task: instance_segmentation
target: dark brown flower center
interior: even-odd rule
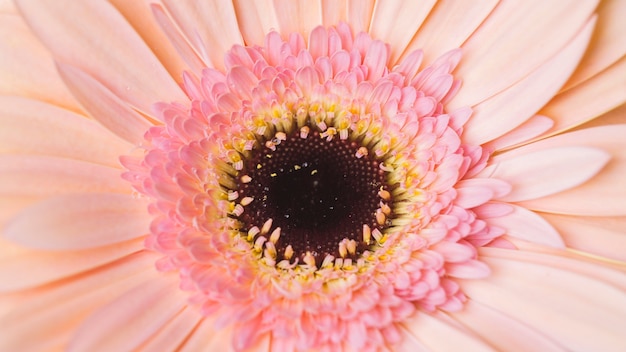
[[[327,257],[356,259],[376,241],[369,232],[385,230],[389,221],[389,199],[383,200],[380,194],[388,189],[386,182],[386,172],[380,169],[378,161],[369,156],[358,154],[360,146],[357,142],[340,139],[338,135],[331,139],[314,132],[303,138],[299,130],[289,135],[282,135],[266,144],[261,150],[256,150],[246,159],[236,187],[240,197],[254,199],[237,218],[243,223],[242,232],[249,233],[255,227],[262,230],[252,241],[260,236],[272,241],[276,251],[276,262],[286,260],[293,262],[297,258],[300,263],[306,262],[307,253],[315,259],[318,268]]]

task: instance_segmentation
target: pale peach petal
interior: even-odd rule
[[[598,2],[597,0],[580,1],[576,0],[548,2],[541,0],[518,2],[500,2],[493,12],[468,40],[463,46],[464,55],[456,73],[463,81],[463,89],[449,102],[449,109],[476,104],[494,95],[523,78],[561,50],[580,30],[588,21]]]
[[[186,307],[178,314],[173,318],[144,345],[140,347],[141,351],[149,352],[174,351],[178,349],[192,333],[203,317],[194,307]]]
[[[542,134],[550,129],[554,125],[554,121],[546,116],[539,115],[535,115],[519,126],[511,131],[486,144],[486,147],[495,150],[499,150],[506,149],[530,140]]]
[[[418,313],[404,321],[401,325],[427,348],[432,351],[455,351],[459,350],[476,351],[493,351],[493,348],[483,341],[481,337],[466,329],[460,328],[432,315],[423,313]]]
[[[473,107],[473,115],[464,128],[463,140],[471,144],[482,144],[501,136],[505,133],[510,131],[530,118],[550,100],[558,91],[574,70],[583,54],[591,36],[595,21],[593,17],[583,28],[564,48],[531,73],[513,85]],[[462,91],[468,91],[466,86]]]
[[[391,50],[390,62],[396,62],[407,46],[426,17],[430,12],[435,3],[434,0],[418,1],[380,1],[376,3],[372,16],[372,21],[369,30],[370,35],[374,38],[390,44],[392,49]]]
[[[626,56],[597,75],[588,80],[584,83],[566,91],[553,98],[539,113],[549,116],[555,120],[555,124],[548,134],[554,134],[571,128],[592,119],[621,105],[624,103],[626,88]]]
[[[30,156],[0,155],[0,196],[7,196],[11,197],[20,196],[29,198],[71,193],[100,193],[104,192],[121,193],[131,193],[131,188],[120,176],[121,170],[109,167],[77,160],[43,156]]]
[[[104,86],[95,79],[79,69],[69,65],[59,63],[58,68],[61,76],[76,98],[94,119],[119,137],[135,145],[139,145],[143,140],[143,135],[152,125],[145,119]]]
[[[9,242],[2,240],[0,244],[0,292],[16,291],[48,283],[74,275],[109,263],[133,253],[144,250],[143,239],[137,239],[104,247],[77,251],[60,252],[40,251],[17,246]]]
[[[12,196],[2,196],[0,199],[0,228],[3,228],[8,221],[25,208],[31,205],[40,200],[40,198],[36,197]]]
[[[520,350],[553,351],[564,351],[563,347],[558,345],[542,332],[492,308],[490,308],[470,299],[464,305],[463,311],[450,313],[453,318],[464,324],[466,328],[473,331],[498,350],[503,351],[509,350],[513,347]]]
[[[348,0],[348,5],[347,18],[346,22],[349,23],[354,32],[357,33],[361,31],[368,32],[370,27],[372,15],[375,4],[375,0]]]
[[[528,262],[573,272],[595,279],[622,291],[626,291],[626,281],[623,279],[626,274],[626,267],[623,262],[615,261],[605,258],[593,256],[583,252],[566,249],[565,250],[525,241],[507,236],[506,240],[514,244],[517,250],[513,250],[490,247],[484,247],[479,250],[479,255],[496,258],[501,258],[509,260],[518,261],[523,263]]]
[[[624,21],[624,15],[626,12],[626,1],[620,0],[606,0],[600,2],[597,11],[599,18],[598,23],[588,49],[579,66],[563,89],[568,89],[578,85],[597,74],[623,57],[626,53],[626,41],[623,39],[626,32],[626,21]]]
[[[461,46],[464,42],[484,20],[491,12],[498,3],[498,0],[487,0],[478,2],[470,1],[445,0],[437,2],[433,9],[419,29],[416,35],[409,44],[401,58],[405,58],[412,50],[423,49],[424,61],[428,64],[451,49]]]
[[[152,11],[147,1],[138,1],[112,0],[111,2],[132,26],[135,31],[141,36],[143,40],[154,53],[172,77],[178,78],[182,76],[182,72],[187,69],[182,59],[173,48],[175,44],[170,41],[163,32],[161,32],[155,18],[152,15]]]
[[[47,250],[78,250],[105,246],[141,237],[147,234],[151,217],[147,211],[147,203],[143,200],[136,199],[130,195],[110,194],[75,194],[64,196],[57,196],[38,203],[24,210],[8,223],[4,230],[3,237],[22,245],[32,248]]]
[[[168,15],[164,7],[160,4],[153,3],[151,7],[154,17],[161,29],[175,48],[175,50],[182,60],[184,60],[191,71],[200,74],[206,66],[205,64],[195,51],[191,44],[186,40]],[[183,77],[182,73],[179,77]]]
[[[150,113],[152,104],[156,101],[186,101],[184,94],[144,42],[113,6],[105,1],[76,2],[68,1],[41,2],[29,0],[19,0],[17,4],[28,24],[53,54],[57,61],[73,65],[88,73],[101,82],[114,93],[145,113]]]
[[[146,341],[184,308],[186,303],[184,293],[179,289],[177,283],[178,279],[176,274],[161,274],[158,280],[150,280],[119,296],[111,302],[102,306],[93,314],[86,318],[77,330],[68,347],[68,351],[92,351],[96,350],[109,351],[128,351],[136,348]]]
[[[613,125],[626,124],[626,103],[620,106],[575,128],[572,130],[577,130],[595,127],[607,125]]]
[[[15,299],[12,307],[4,314],[0,314],[0,323],[3,327],[3,331],[0,335],[0,350],[11,351],[50,350],[51,345],[67,343],[73,330],[80,324],[85,317],[114,297],[127,291],[143,281],[157,279],[153,266],[156,255],[152,253],[142,252],[121,259],[103,267],[58,283],[14,294]]]
[[[501,155],[501,157],[511,158],[522,153],[544,150],[559,146],[583,146],[602,149],[610,153],[612,158],[599,174],[583,184],[575,188],[545,197],[521,202],[523,206],[535,210],[556,213],[601,216],[613,216],[626,215],[626,167],[626,157],[623,152],[625,147],[626,125],[614,125],[585,129],[556,136],[515,149]],[[588,164],[581,164],[575,173],[584,174],[587,170]]]
[[[165,6],[183,33],[207,66],[223,69],[223,54],[235,44],[244,44],[238,27],[233,3],[225,1],[182,1],[162,0]]]
[[[2,13],[0,17],[0,53],[4,53],[0,57],[0,94],[16,95],[34,98],[76,111],[80,111],[80,108],[60,79],[56,71],[51,55],[33,34],[20,17],[13,14]]]
[[[342,21],[347,23],[348,4],[349,0],[321,0],[322,14],[322,22],[323,26],[327,27],[335,25]]]
[[[12,0],[0,0],[0,12],[4,13],[17,14],[17,9],[14,4]]]
[[[561,268],[534,260],[533,253],[529,252],[525,261],[516,253],[522,251],[495,249],[481,250],[482,258],[494,270],[489,280],[466,281],[461,284],[470,299],[501,312],[550,336],[558,344],[569,350],[613,350],[623,342],[623,318],[626,313],[626,295],[612,283],[608,284],[596,278],[577,271],[575,267]],[[490,253],[501,253],[499,257],[491,256]],[[622,273],[619,280],[624,281],[626,276]],[[506,250],[516,257],[504,253]],[[553,258],[558,261],[558,256]]]
[[[492,158],[491,164],[482,171],[478,176],[497,178],[509,182],[513,187],[511,192],[497,199],[501,200],[515,202],[533,199],[553,194],[578,186],[593,177],[606,165],[610,158],[610,154],[601,149],[579,146],[548,148],[511,156],[505,153]]]
[[[112,134],[97,123],[82,116],[60,108],[38,101],[16,97],[0,96],[0,154],[34,154],[55,156],[80,160],[116,167],[120,166],[118,159],[119,155],[128,154],[132,146]]]
[[[278,29],[280,33],[287,34],[294,32],[304,33],[305,34],[309,33],[322,22],[322,10],[320,0],[274,0],[273,5],[278,25]],[[308,34],[303,37],[307,38]]]
[[[559,215],[546,213],[541,215],[545,218],[558,230],[568,247],[600,256],[626,262],[626,235],[623,230],[626,229],[626,217],[588,217]]]
[[[513,211],[507,215],[503,216],[485,219],[486,223],[505,229],[507,235],[525,240],[531,242],[564,249],[565,245],[560,235],[544,218],[533,212],[522,207],[516,206],[511,204]]]
[[[216,330],[214,319],[205,318],[197,327],[185,342],[183,346],[180,348],[180,352],[192,352],[204,349],[211,351],[226,351],[232,348],[233,329],[231,328],[220,330]]]
[[[272,0],[260,0],[251,2],[242,0],[234,0],[233,3],[239,25],[239,29],[246,45],[263,45],[265,36],[272,29],[278,28],[278,24]]]

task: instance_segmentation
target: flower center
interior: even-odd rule
[[[389,188],[385,179],[385,172],[379,168],[379,162],[359,151],[361,147],[356,141],[331,137],[319,131],[307,133],[312,128],[305,126],[299,130],[289,134],[279,133],[261,150],[253,152],[245,161],[237,187],[240,197],[262,201],[252,201],[238,218],[243,224],[243,231],[271,232],[270,239],[276,251],[276,261],[297,259],[305,263],[313,258],[317,267],[321,266],[325,258],[336,257],[356,259],[370,246],[369,233],[372,229],[385,230],[390,206],[381,202],[380,191]],[[385,205],[387,216],[382,213],[381,205]]]

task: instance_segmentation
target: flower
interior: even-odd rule
[[[624,214],[626,185],[622,179],[626,58],[619,37],[626,31],[620,17],[626,2],[529,2],[349,3],[243,2],[125,2],[43,3],[25,0],[3,5],[3,35],[2,135],[2,236],[0,250],[0,344],[2,350],[383,350],[502,349],[619,350],[625,313]]]

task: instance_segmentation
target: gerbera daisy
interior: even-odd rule
[[[626,1],[324,1],[254,1],[47,2],[22,0],[1,3],[0,206],[0,350],[14,351],[325,350],[621,350],[626,319],[626,179],[625,135],[626,67],[625,23]]]

